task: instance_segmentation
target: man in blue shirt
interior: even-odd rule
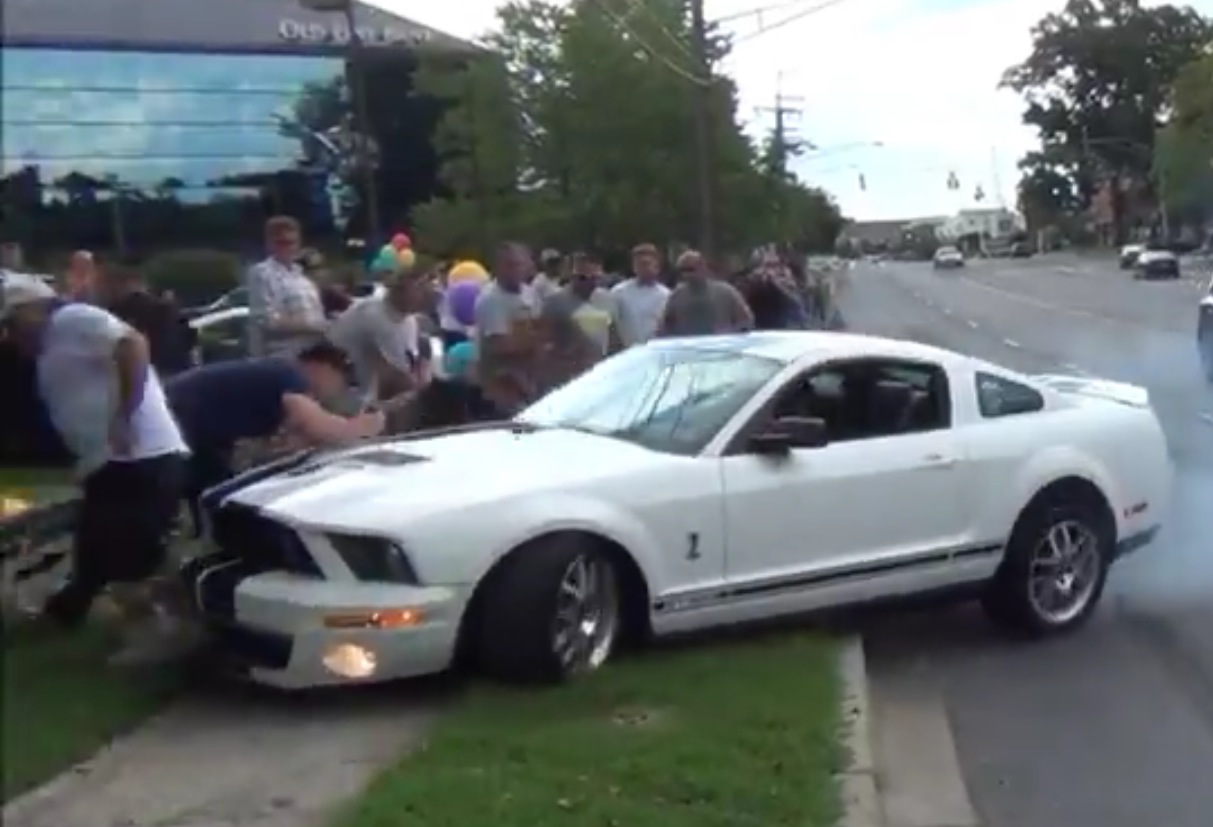
[[[306,446],[336,445],[379,434],[385,425],[382,412],[365,412],[349,419],[329,413],[317,400],[335,398],[346,390],[347,359],[343,351],[325,340],[304,348],[294,359],[273,357],[215,363],[194,368],[167,381],[166,392],[171,409],[192,452],[187,493],[197,523],[196,501],[203,491],[232,477],[232,453],[238,440],[269,438],[283,432],[293,441]]]

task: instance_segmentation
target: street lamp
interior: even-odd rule
[[[368,76],[364,70],[363,49],[364,43],[358,31],[355,16],[355,0],[298,0],[299,6],[315,12],[339,14],[343,16],[348,31],[347,52],[347,83],[353,103],[352,144],[355,154],[355,162],[362,175],[366,201],[368,242],[375,243],[380,233],[379,206],[372,146],[371,125],[369,116],[367,92]]]

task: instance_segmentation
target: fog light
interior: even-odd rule
[[[375,673],[377,665],[376,658],[373,652],[364,647],[349,643],[343,643],[329,647],[321,660],[326,669],[340,677],[353,680],[367,678]]]

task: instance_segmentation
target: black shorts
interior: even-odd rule
[[[95,588],[116,582],[139,582],[155,574],[165,562],[169,539],[178,513],[186,479],[184,456],[175,454],[128,462],[109,462],[86,478],[75,530],[73,554],[75,566],[74,577]]]

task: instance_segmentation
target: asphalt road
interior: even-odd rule
[[[1109,260],[1049,255],[1024,261],[976,261],[961,272],[936,273],[921,263],[860,267],[853,272],[844,306],[852,328],[930,342],[1032,372],[1084,372],[1147,386],[1166,431],[1179,477],[1174,512],[1159,543],[1124,561],[1114,570],[1104,608],[1086,629],[1068,638],[1036,644],[1014,643],[999,637],[972,607],[889,614],[873,619],[866,640],[874,686],[929,686],[939,693],[971,804],[983,827],[1139,827],[1150,822],[1175,827],[1209,827],[1213,822],[1213,390],[1200,375],[1194,341],[1196,305],[1210,272],[1175,283],[1135,283]],[[905,824],[927,824],[911,814],[902,819]]]

